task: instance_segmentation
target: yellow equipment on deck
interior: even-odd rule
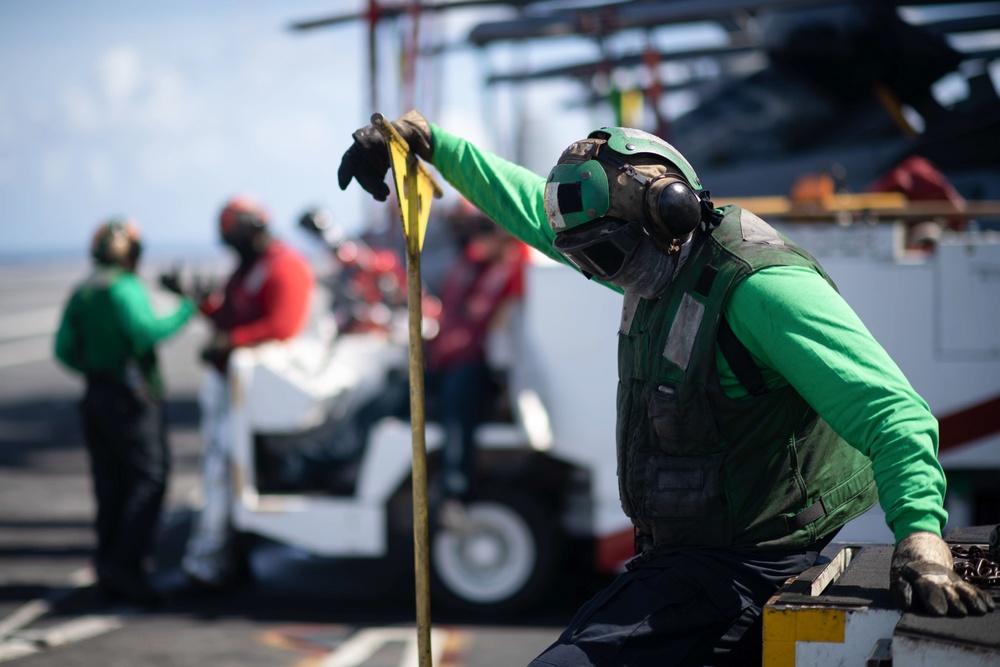
[[[828,562],[814,566],[790,582],[766,604],[763,614],[763,663],[765,667],[981,667],[1000,664],[1000,611],[978,617],[941,618],[912,613],[901,613],[893,607],[889,589],[889,568],[893,547],[884,545],[848,545],[834,543],[824,553]],[[960,529],[946,536],[950,546],[985,545],[990,527]],[[992,588],[994,599],[1000,601],[1000,588]]]

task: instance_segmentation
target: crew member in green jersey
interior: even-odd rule
[[[984,614],[995,606],[989,596],[953,573],[951,552],[943,540],[945,475],[937,460],[938,426],[928,407],[838,293],[814,258],[751,212],[732,205],[716,208],[691,165],[676,149],[658,137],[630,128],[602,128],[565,149],[547,179],[480,149],[411,111],[393,123],[417,154],[434,165],[448,182],[493,220],[545,254],[624,294],[618,348],[617,451],[621,503],[636,529],[636,555],[623,575],[581,609],[565,632],[532,665],[622,665],[755,664],[761,662],[761,608],[787,579],[807,569],[845,523],[880,501],[897,542],[889,575],[897,605],[939,615]],[[377,199],[385,200],[388,160],[381,135],[370,126],[357,131],[341,163],[339,178],[342,189],[354,178]]]
[[[113,219],[99,226],[92,239],[93,270],[87,279],[75,289],[65,308],[55,340],[55,355],[64,365],[83,376],[87,385],[81,406],[84,435],[89,454],[97,509],[96,521],[97,543],[94,561],[98,585],[110,599],[141,603],[153,603],[158,596],[149,584],[144,563],[159,517],[168,478],[169,458],[162,404],[163,387],[156,356],[156,344],[178,332],[195,312],[195,304],[184,296],[175,311],[162,317],[154,314],[147,291],[135,271],[142,247],[137,225],[129,219]]]

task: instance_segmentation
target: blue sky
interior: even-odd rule
[[[309,243],[294,227],[300,212],[312,205],[328,206],[348,231],[364,228],[373,217],[384,215],[357,186],[341,193],[336,183],[336,168],[354,130],[370,118],[365,25],[358,23],[304,32],[289,31],[290,23],[364,8],[367,0],[175,0],[155,3],[118,0],[0,0],[0,257],[41,253],[83,253],[94,226],[109,216],[126,214],[138,219],[151,254],[190,252],[192,248],[217,249],[215,218],[224,201],[235,193],[253,194],[270,209],[277,233],[308,247]],[[435,123],[511,158],[519,112],[525,124],[523,164],[544,175],[565,146],[613,119],[609,108],[583,109],[577,103],[585,92],[571,81],[548,81],[518,88],[482,86],[487,74],[577,62],[599,55],[594,42],[570,37],[525,45],[456,50],[418,72],[417,103]],[[405,111],[398,72],[400,24],[380,29],[380,110],[391,118]],[[476,22],[512,16],[508,7],[426,15],[423,24],[439,42],[460,43]],[[689,26],[659,35],[664,49],[725,37]],[[628,48],[636,36],[623,33],[610,40],[612,48]],[[684,99],[667,100],[667,106],[683,107]]]
[[[109,216],[127,214],[139,220],[150,252],[188,252],[193,248],[216,248],[215,217],[224,200],[236,193],[252,194],[269,207],[278,233],[308,245],[293,225],[307,206],[327,205],[348,230],[358,230],[383,213],[357,186],[342,193],[336,185],[336,168],[354,130],[370,118],[365,25],[358,23],[306,32],[289,31],[289,23],[364,8],[367,0],[175,0],[155,3],[118,0],[0,0],[0,258],[37,252],[83,253],[94,226]],[[585,61],[598,56],[596,44],[583,38],[570,37],[518,45],[453,51],[418,72],[417,103],[437,124],[512,158],[519,116],[525,123],[523,164],[544,175],[564,146],[613,120],[609,108],[583,109],[577,103],[586,92],[570,81],[546,81],[518,88],[482,86],[487,74]],[[405,111],[398,71],[401,31],[399,23],[381,28],[380,111],[391,117]],[[511,16],[509,7],[426,15],[423,24],[439,42],[460,43],[477,22]],[[688,25],[657,30],[660,49],[676,49],[726,40],[720,30]],[[609,49],[636,52],[635,34],[621,33],[609,40]],[[688,105],[682,94],[665,99],[666,112],[674,116]]]
[[[356,67],[338,67],[336,60],[360,51],[359,28],[304,35],[283,28],[302,13],[328,12],[330,3],[302,3],[298,10],[274,2],[152,3],[9,0],[0,4],[0,199],[5,253],[84,248],[91,230],[104,217],[122,213],[137,217],[149,244],[214,243],[214,213],[233,192],[253,192],[271,207],[276,221],[283,222],[308,203],[329,196],[332,168],[362,113],[358,97],[345,92],[359,88],[363,73]]]
[[[342,225],[358,228],[373,209],[356,187],[343,194],[336,185],[336,169],[353,131],[369,119],[365,30],[361,23],[303,33],[286,29],[291,22],[328,15],[364,5],[362,0],[279,2],[260,0],[143,3],[103,0],[0,0],[0,223],[3,229],[0,255],[84,250],[92,229],[105,217],[125,213],[138,219],[150,250],[215,245],[215,214],[232,193],[250,193],[268,205],[278,232],[292,237],[295,218],[305,208],[316,203],[334,208]],[[482,76],[473,53],[445,58],[437,121],[489,146],[492,133],[485,130],[480,92]],[[383,112],[391,117],[403,111],[391,70],[382,83]],[[468,14],[436,29],[462,35],[477,17]],[[395,64],[395,32],[387,28],[382,62]]]

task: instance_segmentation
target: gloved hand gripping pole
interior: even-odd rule
[[[383,136],[387,145],[403,224],[406,249],[409,334],[409,362],[412,451],[412,472],[416,597],[416,613],[420,667],[432,667],[430,637],[431,627],[430,606],[429,547],[425,421],[424,367],[422,337],[422,326],[420,254],[430,210],[431,198],[440,198],[443,193],[440,186],[388,120],[380,112],[371,116],[371,123]]]

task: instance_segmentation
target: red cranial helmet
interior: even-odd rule
[[[261,205],[251,198],[243,196],[238,196],[229,200],[223,208],[219,216],[220,234],[224,240],[251,236],[255,231],[265,228],[269,220],[269,214]]]

